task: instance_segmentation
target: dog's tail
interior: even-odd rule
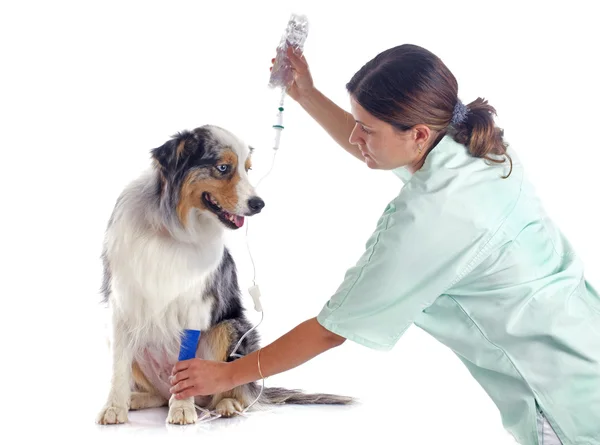
[[[318,393],[314,394],[308,394],[300,390],[294,390],[277,387],[265,387],[260,401],[265,404],[287,404],[310,405],[314,404],[327,405],[348,405],[353,404],[356,400],[352,397],[329,394]]]

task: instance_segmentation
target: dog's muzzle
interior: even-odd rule
[[[254,215],[260,212],[263,208],[265,206],[265,202],[259,197],[256,196],[249,199],[247,204],[250,211],[250,215]]]

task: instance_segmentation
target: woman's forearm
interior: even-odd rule
[[[313,93],[297,101],[304,110],[320,124],[335,141],[347,151],[358,159],[364,162],[364,158],[357,147],[349,143],[349,138],[355,124],[355,120],[351,114],[342,109],[318,90],[314,88]]]
[[[288,370],[306,362],[325,351],[342,344],[345,339],[327,330],[318,323],[317,319],[313,318],[302,323],[292,330],[264,348],[260,353],[260,368],[265,378]],[[230,374],[232,383],[235,387],[255,381],[261,378],[258,366],[258,350],[242,358],[230,363]]]

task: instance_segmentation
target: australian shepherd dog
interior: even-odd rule
[[[260,388],[256,381],[224,393],[179,400],[170,394],[169,376],[179,354],[182,333],[188,328],[202,331],[195,357],[220,361],[235,360],[230,355],[235,345],[252,326],[244,313],[234,260],[223,242],[226,229],[237,229],[243,226],[245,218],[259,213],[265,204],[255,191],[249,180],[252,148],[233,134],[219,127],[207,125],[191,131],[181,132],[159,147],[151,150],[152,166],[126,187],[118,198],[107,226],[101,257],[104,269],[102,292],[111,312],[112,330],[112,375],[107,399],[96,420],[102,424],[126,423],[129,410],[169,406],[167,422],[177,424],[195,423],[198,418],[194,404],[227,417],[244,409],[258,397]],[[351,403],[351,398],[324,394],[311,394],[280,388],[265,388],[257,405],[274,403],[337,404]],[[242,356],[257,350],[261,340],[254,329],[241,343],[237,352]]]

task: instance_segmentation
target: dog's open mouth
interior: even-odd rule
[[[203,192],[202,197],[203,201],[207,208],[219,217],[220,221],[230,228],[235,229],[242,227],[244,223],[244,217],[238,215],[232,214],[223,209],[218,203],[214,197],[207,192]]]

